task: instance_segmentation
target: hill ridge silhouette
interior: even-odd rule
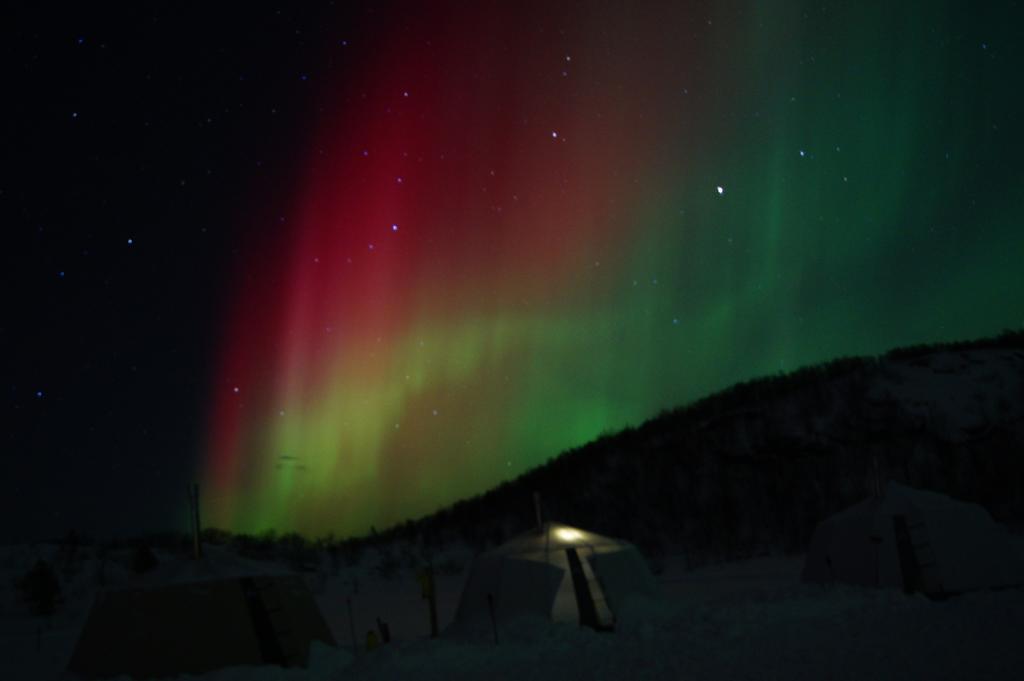
[[[516,478],[415,521],[408,521],[379,534],[378,538],[422,536],[443,544],[443,536],[460,536],[481,549],[533,525],[532,491],[541,492],[547,517],[631,540],[655,557],[669,550],[682,550],[698,562],[805,548],[817,521],[865,497],[876,465],[880,476],[980,503],[1005,524],[1024,525],[1024,456],[1024,330],[1007,330],[992,338],[901,347],[873,357],[844,357],[791,372],[748,380],[679,408],[666,410],[638,426],[607,435],[564,452]]]
[[[1024,344],[1024,330],[1007,330],[997,336],[975,340],[899,347],[876,357],[843,357],[792,371],[745,381],[681,407],[665,410],[642,424],[598,437],[491,489],[420,518],[339,541],[332,535],[314,540],[295,534],[269,531],[257,537],[208,528],[203,538],[213,543],[233,542],[249,555],[287,555],[302,563],[313,546],[331,548],[356,561],[363,548],[405,541],[428,551],[461,541],[480,551],[534,526],[533,491],[541,492],[545,517],[635,542],[656,567],[668,552],[683,553],[690,564],[804,550],[818,521],[864,498],[876,478],[889,479],[982,504],[999,522],[1024,527]],[[152,537],[153,544],[181,541]]]

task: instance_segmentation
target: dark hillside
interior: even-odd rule
[[[532,524],[531,492],[540,490],[548,517],[633,540],[654,557],[666,549],[682,550],[695,561],[744,556],[767,551],[797,551],[805,547],[818,520],[864,497],[875,474],[983,504],[998,521],[1024,525],[1024,332],[1006,332],[993,339],[898,349],[878,358],[846,358],[791,373],[750,381],[565,453],[517,479],[423,519],[390,529],[377,537],[420,536],[429,544],[461,537],[482,548]]]

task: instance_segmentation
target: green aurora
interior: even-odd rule
[[[547,11],[546,6],[438,10],[408,23],[397,35],[369,35],[379,51],[359,79],[346,80],[316,124],[307,185],[295,196],[296,218],[274,249],[278,262],[239,265],[266,277],[236,286],[214,393],[204,485],[213,523],[236,531],[285,530],[356,535],[435,510],[529,470],[564,450],[741,381],[844,356],[874,354],[902,345],[979,337],[1024,325],[1024,174],[1021,170],[1021,10],[1008,3],[749,3],[724,6],[631,9],[595,4]]]

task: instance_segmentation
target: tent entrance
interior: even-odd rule
[[[252,577],[242,577],[240,581],[253,627],[264,662],[285,667],[302,663],[297,650],[285,650],[286,643],[290,643],[290,631],[282,621],[283,617],[282,600],[272,580],[257,580]]]
[[[919,520],[909,522],[906,515],[893,515],[893,526],[904,589],[906,593],[920,592],[929,596],[942,594],[943,590],[937,571],[937,566],[933,548],[927,534],[925,523]]]
[[[603,590],[589,562],[580,558],[576,548],[567,548],[566,552],[575,594],[581,625],[590,627],[599,631],[610,631],[613,627],[613,618],[608,606]]]

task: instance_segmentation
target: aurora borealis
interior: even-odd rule
[[[312,79],[320,107],[294,135],[299,172],[281,183],[287,215],[262,216],[259,196],[239,221],[254,224],[233,267],[211,394],[202,484],[209,523],[237,531],[286,530],[357,535],[423,514],[496,485],[574,446],[746,379],[847,355],[877,353],[898,345],[975,337],[1024,324],[1022,192],[1018,122],[1024,110],[1013,73],[1021,61],[1015,25],[976,8],[937,4],[694,3],[584,3],[564,5],[383,6],[360,31],[349,30],[322,47],[324,58],[350,64],[343,72]]]

